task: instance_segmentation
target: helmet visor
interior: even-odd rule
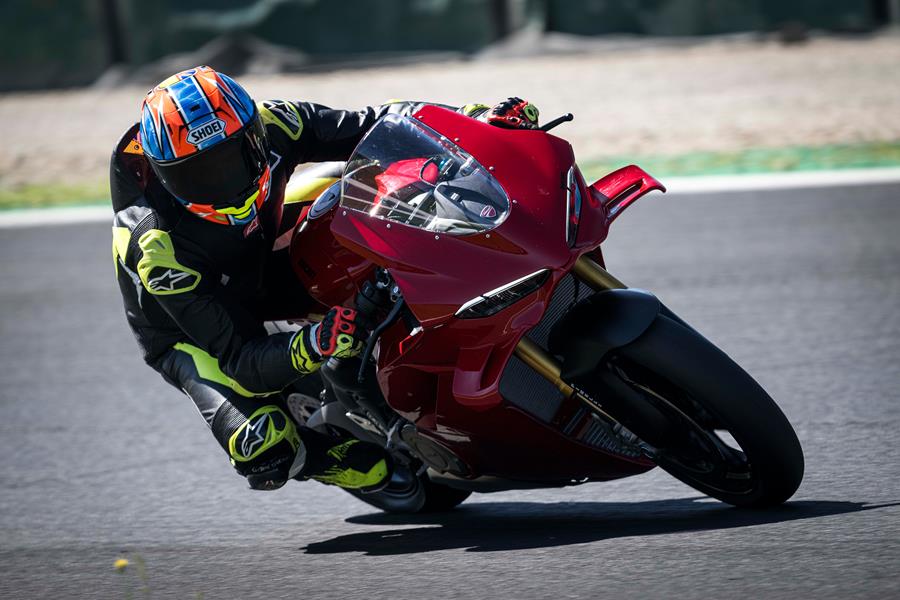
[[[187,203],[210,205],[217,209],[237,206],[244,203],[249,195],[258,187],[259,181],[267,165],[265,133],[261,120],[257,117],[247,127],[219,143],[211,147],[179,160],[163,162],[151,161],[154,169],[166,189],[180,200]]]

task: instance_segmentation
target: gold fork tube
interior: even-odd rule
[[[565,397],[569,397],[573,394],[575,390],[561,379],[561,367],[557,360],[545,350],[528,338],[523,336],[520,340],[515,350],[515,354],[519,358],[542,376],[553,384],[563,393]]]
[[[546,379],[555,385],[565,396],[569,397],[575,392],[574,388],[561,379],[561,366],[555,357],[529,339],[523,336],[517,345],[515,351],[515,355]],[[623,289],[628,287],[609,273],[596,262],[582,254],[576,261],[573,268],[573,273],[590,287],[598,291],[610,289]]]
[[[624,289],[628,287],[608,272],[596,262],[585,255],[581,255],[576,261],[573,267],[572,272],[582,281],[590,287],[598,291],[613,289]]]
[[[514,351],[516,356],[553,384],[561,391],[565,398],[574,398],[586,405],[594,412],[604,417],[610,422],[615,423],[615,419],[605,412],[602,406],[584,393],[580,392],[561,379],[561,366],[555,357],[526,337],[522,337]]]
[[[601,407],[591,399],[580,393],[561,378],[561,365],[555,357],[528,338],[523,336],[518,343],[514,351],[515,355],[561,391],[566,398],[574,396],[591,407],[594,411],[602,412]],[[599,291],[610,289],[623,289],[628,287],[609,273],[597,263],[583,255],[577,259],[573,269],[574,275],[593,289]]]

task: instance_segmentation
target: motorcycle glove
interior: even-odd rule
[[[489,112],[485,113],[485,119],[487,123],[505,128],[534,129],[538,129],[539,111],[536,106],[527,101],[517,97],[511,97],[493,107]]]
[[[291,341],[290,348],[292,363],[295,369],[301,373],[308,374],[317,371],[322,363],[329,358],[347,358],[359,355],[362,350],[365,331],[355,310],[345,307],[335,306],[327,313],[321,322],[304,327],[297,332]]]

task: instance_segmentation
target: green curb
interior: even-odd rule
[[[108,182],[98,182],[79,184],[32,184],[7,188],[0,188],[0,210],[36,208],[109,205],[109,191]]]
[[[674,156],[656,155],[626,155],[601,157],[586,161],[580,165],[587,178],[597,178],[618,168],[630,164],[637,164],[656,177],[719,175],[870,168],[900,166],[900,141],[878,143],[833,145],[813,147],[761,148],[732,152],[698,152]]]

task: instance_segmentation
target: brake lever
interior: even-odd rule
[[[370,334],[367,341],[366,346],[361,357],[361,362],[357,378],[357,382],[361,384],[365,381],[365,370],[374,350],[375,344],[386,329],[395,323],[401,314],[402,309],[405,305],[405,300],[401,297],[396,302],[386,317],[384,321],[377,326]]]

